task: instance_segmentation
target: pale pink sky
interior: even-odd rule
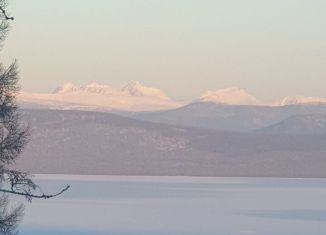
[[[318,0],[246,0],[167,0],[163,1],[131,0],[96,0],[90,1],[68,0],[49,1],[39,0],[11,0],[9,9],[16,19],[13,24],[11,33],[1,54],[2,61],[9,62],[15,58],[19,60],[22,78],[21,82],[23,90],[36,91],[51,91],[57,86],[67,81],[82,84],[96,82],[119,87],[133,80],[138,80],[146,85],[160,88],[174,98],[194,98],[204,91],[232,86],[242,87],[263,100],[274,100],[286,95],[299,94],[310,96],[325,96],[326,78],[326,1]]]

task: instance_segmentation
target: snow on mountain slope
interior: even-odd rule
[[[78,86],[71,83],[66,83],[58,88],[52,93],[35,93],[21,92],[18,97],[19,101],[25,106],[33,107],[38,106],[43,106],[53,108],[67,109],[108,110],[146,111],[147,110],[160,110],[176,108],[182,105],[182,103],[176,102],[169,98],[161,91],[155,88],[145,87],[138,82],[134,82],[127,85],[121,89],[114,88],[109,86],[92,83],[85,86]]]
[[[222,89],[214,91],[208,91],[203,94],[199,99],[198,101],[207,102],[212,102],[221,104],[238,105],[257,105],[261,104],[261,102],[253,96],[244,90],[237,87],[232,87],[230,88]]]
[[[120,91],[117,89],[106,85],[102,85],[97,83],[91,83],[85,86],[79,86],[72,84],[74,83],[67,82],[69,83],[66,83],[54,90],[53,94],[64,94],[76,92],[92,93],[101,94],[118,94]]]
[[[142,86],[138,81],[136,81],[128,84],[124,87],[121,90],[131,96],[135,96],[150,97],[158,98],[168,100],[170,99],[160,90],[155,88],[147,87]]]
[[[294,96],[288,96],[283,99],[275,104],[277,106],[293,105],[300,104],[317,104],[326,103],[326,98],[316,97],[295,96]]]

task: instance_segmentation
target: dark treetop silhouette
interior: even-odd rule
[[[12,209],[9,209],[9,201],[8,195],[12,194],[16,195],[23,196],[30,202],[33,198],[43,198],[45,199],[57,196],[68,190],[69,186],[66,187],[56,194],[50,194],[50,195],[42,193],[40,189],[33,181],[28,173],[19,171],[13,169],[13,165],[27,143],[30,135],[30,130],[28,125],[21,122],[18,108],[16,102],[16,95],[19,89],[17,82],[18,82],[18,68],[15,60],[10,66],[6,68],[0,62],[0,235],[4,234],[5,235],[17,234],[16,230],[23,213],[23,205],[21,205]],[[6,0],[0,0],[0,41],[1,47],[9,29],[9,21],[14,20],[6,11],[7,4]]]

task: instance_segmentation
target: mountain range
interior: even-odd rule
[[[27,108],[34,108],[68,110],[80,110],[108,112],[139,120],[189,127],[219,130],[223,131],[246,132],[258,131],[271,132],[278,132],[299,134],[310,133],[319,133],[324,131],[324,121],[326,113],[326,99],[314,97],[304,97],[300,96],[286,97],[282,100],[269,105],[264,104],[252,95],[242,89],[235,87],[214,91],[208,91],[203,93],[199,98],[189,102],[178,102],[168,97],[165,93],[158,89],[144,86],[138,82],[133,82],[128,84],[120,89],[105,85],[94,83],[84,86],[78,86],[71,83],[67,83],[55,89],[53,93],[44,93],[42,94],[22,92],[18,97],[22,107]]]
[[[326,98],[316,97],[292,96],[285,97],[284,99],[267,104],[261,101],[243,89],[235,87],[217,90],[212,90],[204,92],[199,98],[186,102],[175,101],[159,89],[145,86],[136,81],[126,85],[119,89],[110,86],[93,83],[83,86],[79,86],[68,82],[57,88],[51,93],[41,93],[21,92],[18,97],[20,102],[24,107],[41,108],[50,108],[88,110],[111,111],[132,111],[130,112],[141,111],[166,110],[183,107],[182,106],[193,103],[208,102],[224,105],[240,105],[263,106],[282,106],[304,104],[326,104]]]
[[[326,104],[323,98],[303,97],[287,97],[281,101],[266,105],[242,89],[234,87],[216,91],[209,91],[191,102],[176,102],[158,89],[143,86],[138,82],[134,82],[119,89],[94,83],[84,86],[78,86],[68,83],[56,89],[53,93],[41,94],[23,92],[18,96],[22,109],[22,118],[32,126],[31,140],[17,164],[19,168],[34,173],[134,175],[179,175],[222,176],[264,176],[287,177],[326,177]]]

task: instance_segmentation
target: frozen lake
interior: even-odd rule
[[[302,235],[326,235],[326,179],[320,179],[228,178],[170,177],[136,177],[92,176],[44,176],[37,176],[45,192],[52,192],[67,184],[71,185],[70,191],[57,198],[48,200],[34,200],[32,204],[27,204],[25,218],[20,227],[20,235],[42,235],[46,234],[79,235],[190,235]]]

